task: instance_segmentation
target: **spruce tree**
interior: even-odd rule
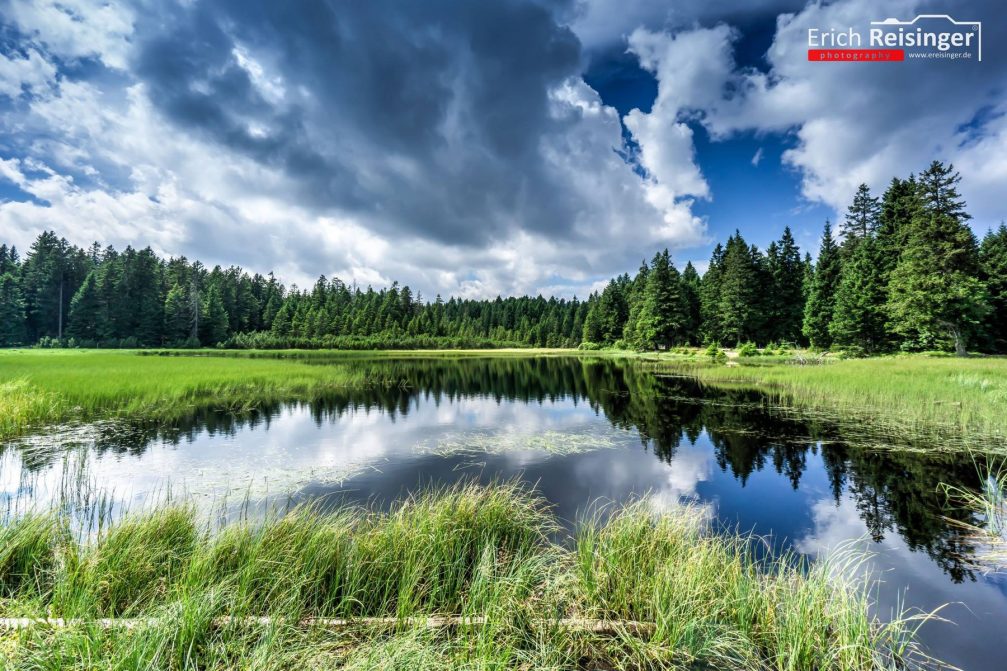
[[[980,247],[980,260],[982,273],[989,297],[991,310],[986,321],[986,330],[992,351],[1007,353],[1007,226],[1002,222],[995,231],[990,231],[984,238]]]
[[[219,289],[214,284],[206,293],[206,297],[203,303],[200,318],[200,339],[203,345],[215,345],[227,338],[228,330],[228,318]]]
[[[800,340],[804,308],[804,277],[805,269],[801,259],[800,252],[792,235],[790,228],[786,227],[780,240],[773,245],[773,253],[767,255],[770,289],[765,295],[768,311],[766,339],[771,341],[795,343]]]
[[[669,252],[666,248],[663,252],[656,254],[652,262],[635,328],[636,346],[642,349],[656,349],[669,347],[682,339],[688,319],[685,298],[681,285],[679,273],[672,263]]]
[[[176,283],[168,292],[166,296],[164,310],[164,340],[167,345],[181,345],[189,339],[191,332],[191,301],[186,290]]]
[[[761,323],[761,302],[765,296],[761,284],[761,272],[755,250],[745,242],[737,230],[727,243],[724,252],[723,267],[720,282],[720,295],[717,304],[717,319],[719,323],[721,340],[729,344],[735,344],[757,339],[759,327]]]
[[[906,246],[890,278],[888,304],[889,326],[900,338],[903,349],[925,349],[937,347],[953,347],[957,355],[964,355],[968,344],[977,334],[989,310],[985,287],[979,278],[979,256],[976,238],[966,223],[969,217],[957,188],[960,177],[951,166],[935,161],[920,177],[918,183],[919,207],[912,221]]]
[[[98,271],[93,270],[86,277],[84,282],[74,295],[71,303],[67,333],[78,340],[96,343],[100,338],[100,328],[105,317],[102,300],[98,285]]]
[[[24,344],[27,338],[25,307],[20,288],[17,278],[10,272],[0,274],[0,347],[7,347]]]
[[[826,350],[832,343],[829,327],[834,311],[836,291],[840,277],[841,265],[839,250],[833,239],[830,221],[826,221],[824,228],[818,259],[814,271],[811,289],[805,307],[802,331],[813,347]]]
[[[844,247],[858,240],[864,239],[874,234],[878,226],[881,209],[878,197],[873,197],[867,184],[861,183],[855,195],[852,203],[848,208],[844,221],[840,227],[840,233],[844,241]]]
[[[843,262],[836,292],[832,319],[828,327],[829,333],[835,345],[860,348],[867,353],[873,353],[884,348],[886,344],[885,289],[880,266],[877,241],[872,235],[857,241],[849,255]]]
[[[701,302],[700,298],[701,286],[701,278],[690,260],[682,272],[681,283],[686,306],[686,325],[683,339],[687,342],[696,345],[700,344],[701,340],[700,332],[701,326]]]
[[[640,345],[637,335],[637,328],[643,303],[650,270],[649,266],[643,261],[639,270],[629,286],[628,297],[629,312],[623,332],[623,339],[629,347],[639,347]]]
[[[589,309],[583,326],[582,341],[587,343],[602,344],[603,340],[602,333],[601,320],[599,314],[598,304],[599,298],[597,293],[593,293],[589,298]]]
[[[882,273],[887,286],[890,273],[895,267],[902,252],[906,245],[911,224],[919,205],[916,180],[913,175],[907,180],[893,179],[882,197],[877,234],[878,255]]]
[[[719,304],[723,275],[724,249],[722,245],[718,243],[712,253],[708,268],[702,277],[700,289],[700,333],[704,342],[723,343],[723,337],[719,314]]]

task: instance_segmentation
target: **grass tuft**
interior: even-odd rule
[[[2,531],[8,567],[0,576],[4,616],[98,618],[131,618],[132,627],[81,624],[52,628],[37,626],[0,636],[0,664],[9,669],[279,669],[606,668],[855,670],[893,668],[919,657],[905,619],[883,624],[870,616],[867,586],[851,578],[863,556],[850,551],[837,560],[808,565],[790,556],[758,559],[753,538],[713,534],[699,510],[686,507],[655,513],[647,500],[583,522],[569,542],[555,543],[560,527],[540,496],[516,483],[488,486],[462,485],[409,496],[384,514],[354,507],[328,512],[311,505],[255,522],[245,519],[214,529],[198,521],[193,507],[171,505],[143,514],[130,514],[82,545],[69,538],[56,514],[13,519]],[[306,625],[309,617],[350,617],[349,626]],[[463,616],[432,627],[426,617]],[[387,618],[390,626],[361,623],[366,618]],[[611,622],[601,629],[579,623]]]

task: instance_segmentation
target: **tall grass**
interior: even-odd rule
[[[824,365],[805,366],[782,363],[739,365],[731,367],[666,363],[669,368],[697,378],[710,385],[755,389],[765,393],[769,400],[804,412],[866,425],[873,431],[884,432],[904,438],[923,438],[947,448],[967,448],[1002,449],[1007,443],[1007,357],[989,357],[961,359],[914,355],[837,361]]]
[[[963,529],[977,547],[975,556],[965,558],[980,569],[999,570],[1007,567],[1007,460],[987,456],[973,456],[982,486],[977,491],[947,484],[942,485],[952,503],[971,512],[975,518],[974,522],[948,520]]]
[[[414,495],[383,514],[358,508],[303,507],[254,522],[246,519],[214,528],[186,505],[167,505],[125,517],[84,542],[73,541],[58,513],[20,516],[0,530],[0,616],[79,618],[68,627],[35,626],[0,635],[0,667],[14,669],[280,669],[607,668],[855,670],[897,667],[918,655],[905,619],[884,624],[869,617],[869,588],[852,580],[848,566],[826,563],[807,566],[792,558],[758,559],[750,539],[712,534],[697,511],[685,507],[656,515],[644,502],[581,524],[571,540],[558,543],[559,526],[540,496],[515,483],[487,487],[461,486]],[[431,628],[413,617],[462,615],[453,623]],[[352,624],[333,628],[311,623],[310,617],[349,617]],[[131,628],[99,625],[97,618],[130,618]],[[603,628],[577,625],[600,620],[613,623]],[[389,618],[385,627],[362,618]]]
[[[106,351],[0,350],[0,440],[24,433],[39,426],[73,420],[119,417],[171,420],[201,408],[248,409],[258,404],[289,400],[309,400],[330,393],[335,389],[369,384],[362,376],[346,366],[314,366],[292,360],[203,357],[173,357],[139,356],[133,351]]]

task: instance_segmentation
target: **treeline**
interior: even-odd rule
[[[363,289],[321,277],[309,290],[287,289],[272,275],[249,274],[237,267],[209,269],[185,258],[160,259],[151,249],[76,248],[50,231],[38,236],[22,261],[16,249],[0,245],[0,346],[31,344],[95,347],[213,346],[271,348],[474,348],[507,346],[574,347],[580,342],[586,305],[580,301],[526,297],[489,300],[436,299],[431,303],[397,283],[383,290]]]
[[[1007,353],[1007,228],[1003,223],[979,242],[968,225],[969,216],[957,188],[960,178],[951,166],[935,161],[918,177],[894,178],[880,199],[861,184],[840,226],[838,244],[827,221],[816,263],[801,255],[789,228],[763,252],[747,243],[739,232],[714,249],[708,269],[701,278],[690,262],[679,275],[665,250],[633,276],[615,277],[601,293],[589,296],[582,347],[612,346],[651,350],[683,344],[789,343],[867,353],[942,349],[964,354],[968,348]]]
[[[364,289],[322,276],[310,289],[286,288],[272,275],[249,274],[236,267],[211,269],[183,258],[160,259],[151,249],[78,248],[48,231],[38,237],[22,260],[16,249],[0,244],[0,346],[31,344],[95,347],[216,346],[243,348],[468,348],[512,346],[658,349],[687,344],[789,343],[872,353],[902,349],[1007,352],[1007,227],[1002,225],[979,242],[972,233],[953,167],[935,161],[919,177],[895,178],[880,199],[861,184],[840,227],[838,244],[827,221],[816,263],[800,251],[789,229],[764,251],[747,243],[738,231],[715,250],[702,278],[690,262],[680,274],[666,249],[640,268],[635,276],[620,275],[586,301],[522,297],[488,300],[425,300],[406,286]]]

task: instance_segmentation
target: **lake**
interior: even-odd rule
[[[706,508],[718,527],[763,535],[776,551],[790,549],[814,557],[857,542],[874,554],[865,569],[878,579],[877,614],[883,618],[900,603],[928,611],[948,603],[940,614],[954,623],[927,622],[920,635],[931,654],[965,669],[1003,668],[1000,636],[1007,621],[1007,582],[1003,575],[985,575],[971,567],[976,549],[950,520],[971,520],[970,513],[950,507],[940,483],[976,488],[980,479],[970,458],[929,451],[881,448],[868,427],[804,418],[768,405],[758,393],[719,390],[633,362],[571,357],[357,359],[315,364],[349,366],[365,371],[368,382],[312,403],[281,404],[237,413],[197,412],[168,428],[140,423],[105,422],[64,428],[12,442],[0,453],[0,494],[9,510],[47,503],[72,486],[108,492],[113,514],[168,495],[187,495],[231,511],[311,501],[334,505],[346,501],[382,506],[421,486],[519,478],[534,484],[569,525],[590,510],[647,496],[660,508],[686,502]]]

